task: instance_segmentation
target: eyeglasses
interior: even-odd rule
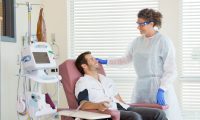
[[[141,27],[149,24],[150,23],[152,22],[150,21],[146,22],[148,21],[144,22],[141,23],[137,22],[136,22],[139,27]]]

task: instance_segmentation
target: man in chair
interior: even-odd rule
[[[80,73],[82,73],[83,77],[79,77],[81,78],[77,81],[75,88],[75,93],[79,106],[80,104],[80,109],[85,110],[96,109],[94,110],[105,111],[106,109],[110,109],[119,110],[120,114],[120,120],[167,120],[167,119],[164,112],[158,109],[153,108],[135,107],[131,107],[124,102],[117,91],[112,80],[101,74],[98,74],[98,63],[95,58],[90,54],[92,53],[88,51],[83,53],[78,56],[75,62],[75,64]]]

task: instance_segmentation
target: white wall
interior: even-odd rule
[[[60,51],[59,50],[60,54],[58,61],[58,63],[60,63],[64,61],[66,59],[67,53],[66,54],[67,48],[67,28],[67,14],[66,9],[67,11],[66,4],[66,0],[61,0],[57,1],[53,0],[42,0],[42,4],[44,5],[44,13],[46,20],[47,31],[48,41],[51,42],[51,35],[52,33],[55,34],[56,43],[59,45]]]
[[[160,10],[163,15],[163,22],[161,31],[166,35],[170,37],[172,40],[174,44],[176,51],[176,53],[178,53],[180,45],[177,43],[180,43],[180,29],[180,14],[181,4],[181,0],[160,0]],[[174,85],[176,90],[177,95],[180,95],[181,82],[177,80],[176,80]],[[179,54],[177,54],[176,57],[178,58]],[[179,63],[177,58],[177,64]]]
[[[19,67],[15,64],[17,64],[17,59],[16,61],[17,56],[16,52],[17,48],[17,44],[13,43],[6,43],[2,42],[1,45],[1,120],[13,119],[16,118],[15,102],[16,100],[16,92],[17,86],[16,88],[17,82],[17,77],[16,79],[17,72],[17,68]],[[9,114],[10,113],[12,114]]]

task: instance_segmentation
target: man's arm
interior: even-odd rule
[[[104,101],[105,102],[95,103],[88,101],[84,100],[80,102],[81,107],[80,108],[80,109],[85,110],[92,110],[96,109],[94,110],[104,111],[109,108],[108,107],[108,105],[107,107],[108,102]]]
[[[87,84],[84,80],[83,77],[82,79],[77,81],[75,89],[75,95],[77,99],[78,104],[80,105],[80,109],[85,110],[98,110],[103,111],[107,109],[108,109],[108,102],[104,101],[97,103],[90,102],[89,98],[89,94]]]

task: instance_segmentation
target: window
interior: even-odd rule
[[[14,0],[0,0],[0,32],[1,40],[4,41],[11,42],[15,41],[15,33],[14,18],[15,20],[14,15]]]
[[[71,50],[70,57],[75,58],[81,53],[88,50],[92,52],[95,57],[104,58],[114,57],[118,57],[124,54],[126,50],[128,45],[135,37],[139,35],[136,24],[137,16],[138,11],[144,8],[149,8],[158,9],[158,0],[70,0],[70,19],[71,17],[70,23],[71,27],[70,28],[70,36]],[[118,68],[104,66],[108,77],[112,78],[117,84],[119,91],[123,98],[126,102],[130,102],[131,92],[133,86],[135,75],[136,77],[132,64],[126,67]]]
[[[180,58],[181,68],[179,72],[179,77],[182,81],[182,107],[183,113],[185,120],[199,120],[200,118],[200,67],[200,18],[200,11],[199,7],[200,5],[200,1],[198,0],[182,0],[182,47],[181,57]]]

